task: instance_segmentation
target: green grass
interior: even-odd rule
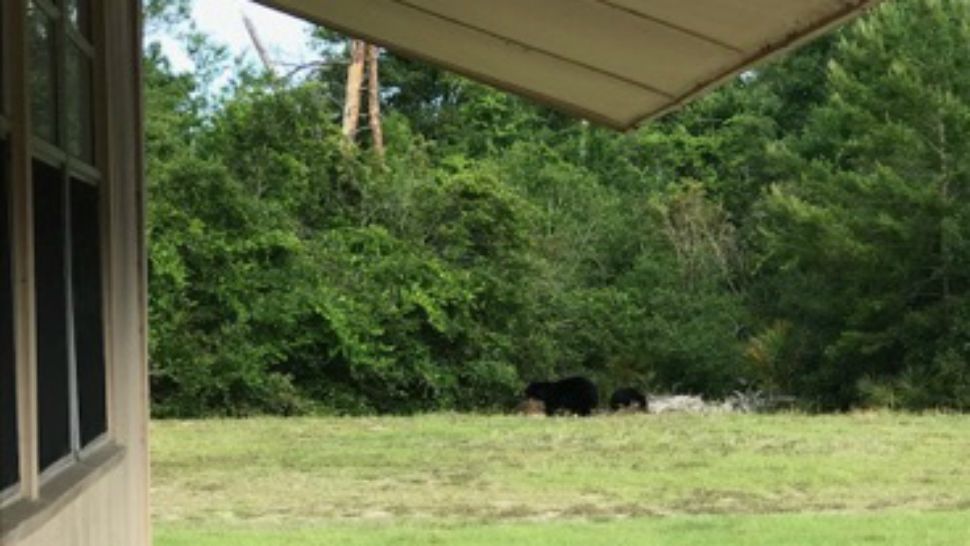
[[[355,418],[168,421],[153,423],[153,501],[158,546],[281,544],[642,544],[644,540],[660,544],[970,544],[970,416],[866,413],[836,416],[635,415],[553,419],[495,416],[432,415],[407,418]]]
[[[471,546],[501,545],[510,546],[556,545],[611,546],[661,544],[671,546],[715,545],[812,546],[872,545],[911,546],[965,546],[970,543],[967,513],[932,513],[928,514],[843,515],[685,516],[665,518],[649,518],[612,522],[573,522],[463,525],[451,527],[419,526],[408,524],[397,526],[351,525],[341,524],[318,528],[254,530],[208,529],[162,527],[156,538],[156,546],[314,546],[321,545],[366,546],[374,545],[421,546],[441,544]]]

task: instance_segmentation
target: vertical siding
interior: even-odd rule
[[[88,488],[69,505],[63,508],[50,520],[37,530],[20,541],[13,543],[17,546],[142,546],[148,544],[128,518],[137,517],[124,494],[118,494],[127,488],[126,479],[127,473],[123,465],[116,468]]]

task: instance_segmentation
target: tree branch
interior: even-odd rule
[[[240,13],[248,34],[256,50],[258,55],[267,71],[274,80],[277,79],[277,73],[273,62],[262,42],[259,36],[256,28],[252,21],[244,11]]]

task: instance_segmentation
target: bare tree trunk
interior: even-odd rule
[[[360,112],[360,97],[363,80],[366,44],[360,40],[353,39],[350,43],[350,61],[348,67],[346,85],[346,95],[343,112],[342,132],[349,144],[353,144],[358,127]]]
[[[379,50],[377,46],[368,44],[366,47],[367,54],[366,55],[368,66],[368,118],[373,140],[373,148],[378,157],[383,158],[384,154],[384,148],[380,104],[380,90],[378,70],[379,68]]]
[[[249,17],[243,11],[242,15],[243,21],[250,38],[265,68],[274,80],[277,78],[277,75],[274,64],[263,44],[253,23]]]

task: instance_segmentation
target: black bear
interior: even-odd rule
[[[610,406],[611,410],[616,411],[623,409],[637,409],[643,411],[648,410],[648,404],[645,396],[641,392],[634,388],[627,387],[618,389],[613,393],[610,399]]]
[[[551,416],[561,411],[577,414],[581,416],[589,416],[599,403],[598,391],[594,383],[585,377],[575,376],[552,382],[536,382],[529,384],[525,391],[526,397],[543,402],[546,415]]]

